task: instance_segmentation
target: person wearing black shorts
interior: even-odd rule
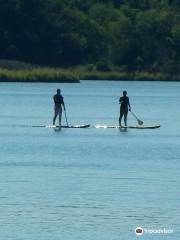
[[[131,110],[131,108],[128,96],[127,95],[127,91],[123,91],[123,96],[119,98],[120,110],[119,122],[119,126],[121,126],[121,122],[124,115],[124,123],[126,127],[127,125],[127,121],[128,109],[128,107],[130,112]]]
[[[63,97],[61,94],[61,90],[59,89],[57,89],[57,95],[56,93],[53,97],[54,101],[54,112],[53,125],[55,125],[55,122],[58,115],[59,117],[59,126],[61,126],[62,110],[62,105],[64,109],[65,112],[65,106],[64,102]]]

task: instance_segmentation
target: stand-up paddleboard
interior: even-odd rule
[[[155,129],[160,128],[160,125],[148,125],[150,126],[143,125],[139,126],[141,125],[133,126],[126,126],[110,125],[96,125],[93,127],[98,128],[105,128],[103,129],[109,128],[124,129]]]
[[[89,128],[90,126],[90,124],[87,124],[83,125],[68,125],[70,126],[64,125],[60,125],[62,126],[56,125],[40,125],[33,126],[31,127],[35,127],[39,128],[37,127],[42,128],[55,128],[53,129],[60,128]]]

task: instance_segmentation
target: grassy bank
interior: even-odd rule
[[[77,83],[81,80],[119,80],[123,81],[127,80],[136,81],[180,81],[180,75],[172,76],[168,74],[159,73],[137,72],[133,73],[113,71],[106,72],[94,71],[83,71],[63,69],[47,68],[32,68],[34,69],[22,70],[16,70],[0,69],[0,82],[48,82],[71,83]]]
[[[102,72],[95,71],[91,72],[81,72],[76,74],[79,76],[80,80],[118,80],[125,81],[123,80],[136,81],[180,81],[180,75],[174,75],[159,73],[140,72],[131,73],[127,72],[116,72],[118,71]]]
[[[135,80],[144,81],[180,81],[180,75],[176,75],[165,73],[159,73],[155,72],[153,73],[142,71],[144,72],[126,72],[116,68],[112,68],[107,71],[102,71],[96,68],[98,67],[90,64],[88,65],[82,65],[75,68],[71,68],[63,69],[59,68],[41,67],[37,66],[27,63],[9,60],[0,60],[0,82],[44,82],[77,83],[81,80],[123,80],[137,81]]]
[[[70,83],[77,83],[80,81],[79,80],[75,72],[69,72],[68,70],[51,68],[32,68],[34,69],[20,70],[14,70],[4,69],[0,69],[0,82],[51,82]]]

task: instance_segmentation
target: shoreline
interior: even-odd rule
[[[49,79],[43,80],[2,80],[0,77],[0,83],[77,83],[75,84],[80,83],[80,80],[75,81],[73,80],[60,80],[62,81],[54,80],[47,80]]]
[[[80,80],[89,80],[94,81],[94,80],[113,81],[164,81],[169,82],[173,81],[176,82],[180,81],[180,75],[176,75],[166,74],[160,72],[154,73],[150,73],[145,71],[143,72],[119,72],[115,71],[103,72],[92,71],[94,72],[82,72],[79,74],[80,78]]]
[[[176,82],[180,82],[180,75],[175,75],[158,72],[152,73],[144,71],[145,72],[131,72],[109,71],[105,72],[99,71],[86,71],[77,69],[43,68],[24,69],[20,70],[14,70],[4,69],[0,68],[0,82],[13,82],[36,83],[34,82],[43,83],[79,83],[87,80],[94,81],[98,80],[103,81],[153,81]]]

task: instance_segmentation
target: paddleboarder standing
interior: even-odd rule
[[[63,107],[65,112],[65,106],[64,102],[63,97],[61,94],[61,90],[59,89],[57,89],[57,93],[53,96],[54,104],[54,112],[53,125],[55,125],[55,122],[58,115],[59,117],[59,126],[61,126],[62,110],[62,105]]]
[[[121,126],[121,122],[124,115],[124,123],[126,127],[127,125],[127,121],[128,109],[128,107],[130,112],[131,110],[131,105],[130,107],[129,97],[127,95],[127,91],[123,91],[123,96],[119,98],[120,110],[119,122],[119,126]]]

